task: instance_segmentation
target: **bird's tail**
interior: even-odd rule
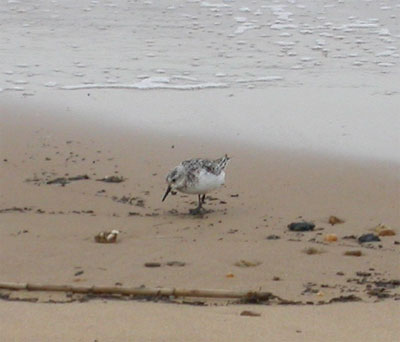
[[[220,170],[224,170],[230,159],[226,153],[225,156],[218,159],[216,161],[218,164],[218,166]]]

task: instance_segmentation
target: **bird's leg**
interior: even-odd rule
[[[202,204],[204,204],[205,203],[205,199],[206,195],[204,193],[203,196],[202,195],[201,200]],[[199,196],[200,196],[200,195],[199,194]]]
[[[204,203],[205,195],[204,193],[201,197],[200,193],[198,196],[198,206],[194,209],[190,209],[189,212],[192,215],[196,215],[201,214],[203,210],[202,205]]]

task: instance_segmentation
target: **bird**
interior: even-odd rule
[[[198,158],[183,161],[168,173],[166,180],[168,187],[162,199],[163,202],[171,191],[173,193],[177,191],[187,194],[198,194],[198,205],[195,209],[191,209],[189,212],[193,215],[201,214],[203,211],[203,205],[205,201],[206,192],[207,193],[220,187],[225,183],[225,169],[230,159],[226,153],[223,157],[213,160]]]

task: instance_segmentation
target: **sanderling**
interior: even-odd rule
[[[190,210],[190,214],[199,214],[202,210],[202,205],[205,199],[205,194],[223,185],[225,180],[225,168],[230,158],[226,154],[225,156],[215,160],[210,160],[198,158],[184,161],[168,173],[166,180],[168,184],[168,187],[162,199],[163,202],[171,191],[178,191],[189,194],[197,194],[199,202],[197,208]]]

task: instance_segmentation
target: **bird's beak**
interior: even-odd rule
[[[172,189],[171,190],[171,186],[168,186],[168,187],[162,199],[162,201],[164,201]]]

